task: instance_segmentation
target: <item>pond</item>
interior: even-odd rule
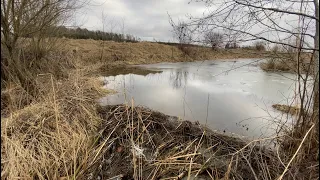
[[[112,105],[124,103],[131,104],[132,98],[135,106],[145,106],[168,115],[176,116],[183,120],[198,121],[216,131],[242,137],[255,138],[270,136],[274,134],[277,127],[277,123],[285,121],[291,122],[292,118],[277,111],[272,108],[272,104],[290,104],[294,95],[295,77],[293,74],[285,73],[274,73],[262,71],[258,65],[262,60],[260,59],[240,59],[236,60],[219,60],[191,62],[169,63],[162,63],[137,66],[148,71],[145,71],[149,73],[133,73],[119,71],[118,75],[103,77],[105,88],[116,90],[118,93],[106,96],[99,100],[102,105]]]

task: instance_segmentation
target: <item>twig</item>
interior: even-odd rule
[[[106,139],[102,144],[98,150],[95,156],[92,161],[92,163],[93,163],[99,154],[102,149],[108,141],[111,136],[113,133],[117,128],[120,123],[120,121],[118,121],[118,124],[116,126],[109,135]]]
[[[258,178],[255,172],[247,158],[245,157],[243,153],[241,153],[243,158],[244,158],[247,163],[255,178],[255,180],[258,180]]]
[[[188,178],[186,179],[190,180],[191,175],[191,171],[193,160],[193,156],[190,160],[190,163],[188,173]],[[196,153],[197,149],[197,147],[195,147],[194,153]]]
[[[239,150],[233,153],[232,155],[234,155],[240,152],[246,148],[247,147],[254,142],[259,142],[260,141],[272,139],[275,139],[282,136],[275,136],[273,137],[258,139],[254,140],[250,142],[242,148]]]
[[[178,180],[182,179],[185,175],[187,171],[184,171],[178,175],[177,178]]]
[[[123,175],[121,174],[107,179],[108,180],[112,180],[116,178],[116,179],[121,178],[122,180]]]
[[[287,171],[290,165],[294,159],[301,148],[303,143],[305,140],[307,136],[311,130],[314,126],[316,124],[313,124],[309,130],[308,130],[300,144],[298,148],[293,156],[290,160],[286,167],[285,168],[285,169],[281,175],[278,179],[278,180],[282,180],[283,177]]]
[[[279,147],[280,149],[279,145],[276,150],[277,156],[281,164],[285,167],[285,165],[281,159],[279,155]]]
[[[231,170],[232,164],[232,163],[234,156],[232,156],[230,160],[230,162],[228,166],[227,172],[225,174],[225,180],[229,180],[229,175]]]
[[[206,170],[207,174],[209,175],[212,180],[214,180],[214,179],[211,174],[210,174],[208,170]]]
[[[179,156],[173,157],[168,158],[168,160],[176,159],[184,157],[195,156],[195,155],[199,155],[202,153],[195,153],[191,154],[188,154]]]

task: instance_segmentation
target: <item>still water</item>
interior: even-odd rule
[[[145,106],[154,110],[170,115],[177,116],[183,120],[198,121],[214,130],[242,137],[243,136],[251,139],[273,135],[278,122],[288,121],[290,124],[292,118],[283,115],[272,108],[272,104],[289,104],[292,100],[294,92],[294,83],[295,75],[287,73],[269,73],[262,71],[258,65],[262,61],[259,59],[243,59],[239,60],[222,60],[191,62],[171,63],[163,63],[147,65],[140,65],[141,68],[155,71],[148,74],[141,75],[132,73],[128,74],[120,74],[115,76],[103,77],[106,88],[116,90],[118,93],[101,98],[100,103],[104,105],[108,104],[112,105],[129,102],[133,99],[135,105]]]

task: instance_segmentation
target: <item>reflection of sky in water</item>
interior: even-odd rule
[[[165,63],[141,66],[144,68],[151,69],[163,70],[162,73],[149,74],[146,76],[131,74],[105,77],[106,87],[110,89],[114,89],[121,93],[107,96],[101,99],[101,104],[117,104],[126,102],[130,102],[133,97],[135,105],[142,105],[169,115],[177,116],[183,119],[198,121],[205,124],[207,119],[207,125],[216,130],[231,132],[241,135],[258,137],[262,134],[269,135],[273,132],[274,124],[269,121],[274,118],[281,119],[286,119],[272,109],[271,105],[276,103],[289,104],[291,96],[293,96],[294,80],[294,75],[284,73],[280,74],[263,72],[257,66],[245,65],[255,60],[235,61],[214,61],[214,65],[211,61],[184,63]],[[224,73],[230,69],[235,69],[226,73]]]

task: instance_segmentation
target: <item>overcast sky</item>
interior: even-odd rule
[[[143,40],[153,41],[154,40],[167,42],[168,41],[176,41],[173,37],[172,28],[169,23],[168,13],[175,22],[187,19],[187,15],[191,15],[194,17],[203,17],[203,13],[207,14],[209,10],[203,2],[195,2],[195,0],[189,3],[190,0],[90,0],[90,4],[81,10],[79,13],[75,15],[73,21],[75,26],[79,26],[82,28],[86,28],[90,30],[102,30],[103,25],[102,22],[102,14],[103,12],[106,18],[105,23],[105,32],[111,32],[109,31],[120,33],[130,34],[140,38]],[[284,17],[280,17],[281,21],[278,22],[284,27],[290,30],[296,26],[297,16],[288,16]],[[272,35],[272,33],[268,33],[266,38],[270,38],[269,36],[282,39],[286,37],[279,34]],[[254,26],[250,29],[254,32],[264,30]],[[311,44],[314,42],[308,40]],[[213,1],[218,2],[219,0]]]
[[[90,30],[102,30],[102,11],[106,16],[106,25],[105,30],[122,33],[122,24],[124,24],[124,32],[130,34],[137,36],[143,40],[151,40],[155,39],[159,41],[172,41],[173,39],[172,28],[169,23],[168,13],[172,16],[173,20],[184,19],[188,13],[193,15],[191,16],[202,16],[203,12],[205,12],[206,8],[204,3],[195,3],[195,2],[188,4],[189,0],[95,0],[90,4],[94,4],[87,7],[76,15],[75,24],[73,25],[80,25],[80,27],[89,29]]]

